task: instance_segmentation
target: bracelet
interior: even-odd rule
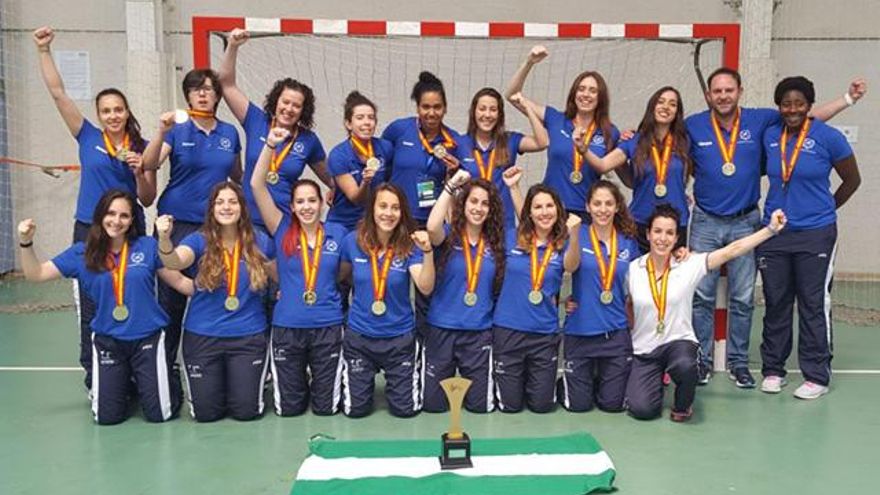
[[[444,187],[445,193],[446,191],[449,195],[453,196],[456,194],[457,188],[455,188],[451,186],[447,183]]]
[[[174,248],[166,252],[167,251],[163,251],[161,248],[158,250],[161,255],[171,255],[173,252],[174,254]]]
[[[852,98],[848,91],[843,94],[843,97],[848,107],[849,106],[853,106],[856,102],[856,100]]]
[[[774,236],[778,235],[781,229],[776,229],[772,228],[770,224],[769,225],[768,223],[767,228],[771,233]]]
[[[30,241],[25,243],[20,242],[19,244],[20,248],[29,248],[33,246],[33,240]]]
[[[433,248],[429,250],[422,250],[423,255],[424,254],[428,254],[433,253]]]
[[[50,52],[50,48],[48,47],[39,47],[38,50],[38,52],[42,53],[46,53]]]
[[[275,145],[271,145],[267,140],[264,145],[270,149],[275,150],[276,148],[276,146]]]

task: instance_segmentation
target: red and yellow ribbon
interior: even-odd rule
[[[393,248],[390,247],[385,250],[382,268],[380,273],[378,266],[378,259],[379,253],[378,249],[374,250],[370,249],[370,255],[374,301],[383,301],[386,289],[388,275],[394,252]]]
[[[105,147],[107,152],[111,157],[116,158],[118,151],[111,140],[106,130],[102,134]],[[130,146],[130,136],[126,133],[123,138],[121,149],[129,150]]]
[[[227,298],[235,298],[237,293],[237,288],[239,277],[239,271],[241,252],[241,241],[237,239],[231,256],[225,248],[222,249],[224,263],[226,270],[227,294]]]
[[[599,238],[594,226],[590,225],[590,238],[594,255],[598,265],[600,280],[603,291],[610,291],[612,287],[617,266],[618,248],[616,230],[612,225],[609,252],[609,258],[607,263],[602,253]]]
[[[714,112],[710,112],[710,117],[717,144],[724,163],[733,163],[738,137],[740,125],[741,110],[738,107],[731,131],[729,141],[725,142],[721,130],[720,126],[715,116]]]
[[[129,246],[127,241],[124,241],[117,262],[111,255],[108,259],[111,270],[111,276],[114,292],[116,307],[124,306],[125,275],[127,271]]]
[[[782,179],[784,184],[788,183],[792,175],[800,154],[804,140],[805,140],[811,125],[811,121],[808,117],[802,125],[790,160],[787,161],[786,152],[788,137],[787,128],[784,128],[782,134],[779,146],[781,157],[781,169]]]
[[[477,251],[475,260],[471,252],[471,247],[468,238],[467,233],[463,232],[461,237],[466,267],[467,284],[466,293],[475,293],[479,278],[484,252],[484,237],[481,235],[477,245]]]
[[[576,145],[573,142],[573,171],[576,173],[582,174],[584,158],[579,151]],[[596,122],[594,119],[588,127],[584,136],[584,143],[588,147],[596,128]],[[578,126],[573,122],[575,128]]]
[[[374,157],[374,151],[371,139],[367,139],[366,146],[361,142],[361,140],[353,136],[352,135],[350,139],[352,145],[360,155],[364,157],[366,161]]]
[[[446,130],[441,124],[440,131],[443,138],[442,146],[448,150],[455,147],[455,142],[450,134]],[[421,129],[419,125],[418,133],[420,141],[423,147],[427,153],[433,155],[434,151]]]
[[[667,299],[668,283],[670,268],[669,260],[666,263],[661,278],[661,286],[659,291],[657,287],[656,271],[654,266],[653,259],[649,256],[647,262],[647,269],[650,287],[654,304],[657,310],[658,316],[658,329],[662,329],[665,324],[665,316]]]
[[[313,251],[311,264],[310,262],[309,247],[308,248],[307,236],[304,230],[300,230],[301,264],[305,282],[305,290],[308,292],[314,292],[315,290],[324,239],[324,228],[319,224],[316,235],[315,246]]]
[[[665,186],[673,143],[672,133],[667,133],[663,143],[663,153],[661,158],[655,142],[652,139],[651,149],[653,162],[655,166],[656,174],[656,183],[659,185]]]
[[[530,255],[530,273],[532,289],[534,291],[540,291],[543,285],[546,270],[549,264],[550,258],[554,250],[552,245],[548,241],[540,266],[538,266],[537,255],[538,250],[537,237],[533,237],[532,247]]]
[[[299,128],[296,125],[294,131],[286,145],[279,151],[277,150],[273,151],[273,155],[269,165],[269,172],[272,173],[277,174],[283,162],[296,140],[298,135]],[[275,127],[275,121],[273,120],[270,127]]]
[[[492,176],[495,166],[496,148],[493,147],[489,155],[488,164],[485,164],[482,157],[482,153],[477,149],[473,149],[473,154],[476,161],[481,178],[492,182]]]

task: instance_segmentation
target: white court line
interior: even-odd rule
[[[34,372],[67,372],[82,371],[82,367],[43,367],[21,366],[0,366],[0,372],[5,371]],[[832,375],[838,374],[843,375],[880,375],[880,369],[862,369],[840,370],[832,370]],[[787,370],[788,373],[795,374],[801,374],[800,370]],[[760,369],[751,369],[752,373],[760,373]],[[561,368],[559,371],[562,372]]]

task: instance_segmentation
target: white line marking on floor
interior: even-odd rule
[[[37,371],[60,372],[64,372],[83,371],[82,367],[41,367],[19,366],[0,366],[0,371]]]

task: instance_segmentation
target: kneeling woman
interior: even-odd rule
[[[406,198],[402,191],[392,184],[382,184],[374,191],[365,217],[356,230],[346,237],[342,252],[341,277],[352,277],[353,296],[343,341],[343,382],[345,386],[343,397],[343,411],[347,416],[358,417],[369,415],[373,408],[374,378],[379,369],[384,370],[386,397],[391,415],[403,417],[413,416],[421,410],[419,352],[414,331],[415,325],[410,293],[410,281],[414,282],[418,292],[429,295],[434,288],[434,272],[433,253],[427,232],[415,231]]]
[[[290,206],[291,216],[286,215],[276,205],[269,192],[265,179],[274,149],[288,138],[289,130],[282,128],[272,128],[266,138],[266,143],[257,161],[251,180],[252,191],[267,229],[274,237],[280,283],[280,299],[273,312],[271,346],[275,407],[278,416],[292,416],[304,413],[311,402],[312,411],[319,415],[329,415],[338,412],[341,383],[341,360],[343,311],[340,293],[337,287],[341,248],[347,233],[342,225],[320,222],[323,201],[318,183],[307,179],[300,179],[293,184]]]
[[[183,270],[195,264],[198,268],[195,293],[191,298],[183,324],[182,353],[193,418],[201,422],[217,421],[228,414],[239,421],[258,418],[264,410],[263,385],[268,363],[266,335],[267,319],[263,300],[270,270],[267,259],[273,256],[273,247],[267,236],[254,232],[245,204],[243,192],[237,184],[225,182],[217,185],[212,190],[204,223],[200,230],[189,235],[175,249],[171,241],[173,218],[166,214],[156,221],[160,257],[166,266]]]
[[[572,275],[572,299],[576,306],[566,319],[564,327],[564,357],[563,374],[559,382],[559,400],[565,409],[576,412],[590,411],[595,405],[603,411],[616,412],[623,410],[624,395],[631,365],[632,347],[626,304],[626,280],[631,262],[639,256],[636,225],[630,215],[623,196],[618,188],[610,182],[599,179],[589,188],[586,205],[591,224],[580,226],[579,239],[589,239],[589,244],[579,253],[577,270]]]
[[[717,269],[729,260],[748,253],[757,246],[780,232],[787,220],[781,210],[774,211],[768,226],[711,253],[692,253],[686,261],[678,262],[671,257],[679,238],[679,212],[668,205],[659,205],[649,219],[647,236],[650,246],[650,252],[634,261],[630,266],[627,282],[628,291],[630,295],[634,322],[632,331],[634,358],[626,392],[626,403],[630,414],[638,419],[652,419],[661,415],[663,400],[663,373],[668,372],[676,386],[674,403],[670,418],[675,422],[687,421],[691,416],[698,375],[697,369],[699,345],[692,326],[692,299],[699,281],[711,270]]]
[[[545,185],[538,184],[530,188],[524,201],[518,229],[507,233],[504,278],[494,315],[493,346],[493,361],[499,411],[508,412],[519,412],[525,405],[535,413],[550,412],[554,407],[559,338],[559,323],[557,299],[562,281],[564,269],[572,270],[580,250],[576,238],[568,242],[569,233],[576,235],[580,225],[580,218],[572,213],[566,222],[563,218],[564,209],[556,192]],[[505,175],[506,183],[516,185],[509,170]],[[522,174],[518,168],[514,167],[517,181]],[[514,203],[518,201],[514,192]]]
[[[494,410],[492,368],[492,318],[495,298],[504,272],[504,215],[501,197],[494,185],[484,178],[471,179],[467,170],[459,170],[444,189],[430,214],[427,225],[431,243],[441,249],[437,287],[433,295],[427,318],[428,326],[424,333],[424,411],[443,412],[449,407],[439,381],[455,376],[457,369],[462,377],[472,380],[464,405],[471,412],[489,412]],[[451,223],[443,225],[451,204]],[[452,196],[459,189],[458,196]]]
[[[156,240],[148,237],[138,237],[133,224],[136,212],[134,198],[127,192],[112,189],[101,197],[95,209],[85,242],[77,242],[50,261],[39,263],[32,246],[37,225],[30,218],[19,223],[22,268],[29,281],[47,281],[64,277],[78,279],[87,293],[96,303],[96,311],[91,321],[92,373],[92,411],[98,424],[117,424],[128,417],[128,396],[131,383],[135,383],[145,418],[152,422],[166,421],[176,416],[181,402],[179,384],[171,383],[168,376],[169,364],[165,351],[164,338],[168,317],[156,301],[155,282],[156,275],[182,292],[187,292],[186,281],[180,273],[163,268],[157,252]]]

